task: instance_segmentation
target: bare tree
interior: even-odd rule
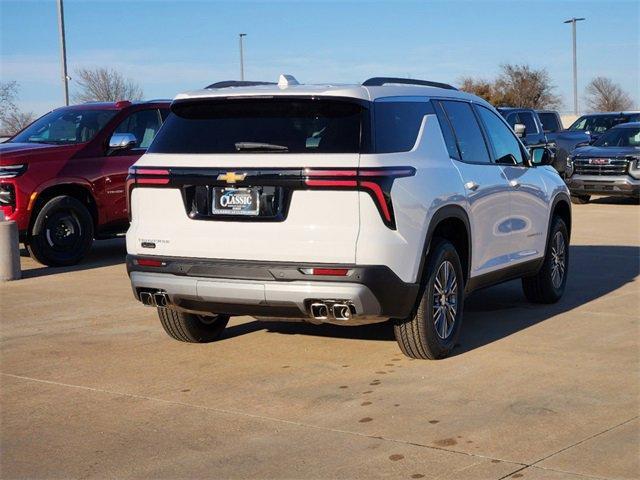
[[[33,122],[37,118],[33,112],[29,112],[13,111],[2,117],[2,125],[4,133],[9,135],[13,135],[21,130]]]
[[[464,77],[459,80],[461,90],[477,95],[497,106],[509,106],[541,109],[558,107],[561,103],[560,98],[554,92],[555,88],[551,82],[546,69],[534,69],[527,65],[503,64],[499,75],[493,80],[475,79],[471,77]]]
[[[17,96],[18,88],[17,82],[13,81],[9,81],[7,82],[0,82],[0,118],[3,117],[10,112],[17,110],[15,102]]]
[[[30,112],[21,112],[16,105],[19,87],[16,81],[10,81],[6,82],[0,82],[0,132],[4,135],[12,135],[16,133],[32,122],[36,117],[34,113]]]
[[[462,77],[458,82],[460,86],[460,90],[476,95],[493,104],[497,103],[496,101],[493,83],[489,81],[481,79],[475,79],[472,77]]]
[[[114,69],[104,68],[89,69],[85,68],[76,71],[77,81],[81,90],[74,95],[74,100],[78,102],[99,101],[140,100],[143,96],[143,92],[140,86],[130,79],[128,79]]]
[[[599,76],[592,79],[587,86],[585,90],[585,97],[588,108],[592,111],[621,111],[633,108],[633,101],[630,95],[617,84],[610,79],[602,76]]]
[[[495,81],[494,85],[495,97],[501,104],[518,107],[539,109],[556,108],[561,105],[560,97],[554,93],[555,88],[550,79],[548,72],[544,69],[534,69],[527,65],[505,64],[501,66],[501,72]]]

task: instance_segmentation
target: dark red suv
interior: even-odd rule
[[[70,265],[79,262],[89,249],[94,239],[108,238],[127,231],[128,217],[125,184],[128,169],[146,150],[168,114],[170,101],[142,102],[90,103],[56,109],[40,118],[0,146],[0,206],[6,218],[17,222],[21,238],[33,258],[44,264],[52,266]]]

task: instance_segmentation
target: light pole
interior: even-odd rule
[[[59,32],[61,53],[62,73],[63,86],[64,88],[65,105],[69,106],[69,94],[68,83],[69,77],[67,71],[66,49],[65,32],[64,21],[63,0],[57,0],[58,14],[58,18]]]
[[[243,38],[248,34],[242,33],[240,33],[239,36],[240,57],[240,80],[243,81],[244,79],[244,70],[243,49]]]
[[[577,65],[576,42],[576,23],[579,21],[584,21],[586,18],[576,18],[574,17],[570,19],[562,22],[566,24],[571,23],[572,25],[573,54],[573,82],[574,104],[574,114],[578,116],[578,104],[577,81]]]

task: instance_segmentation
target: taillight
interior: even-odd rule
[[[345,268],[301,268],[300,271],[304,274],[308,275],[321,276],[347,276],[350,274],[350,270]]]
[[[127,201],[127,207],[129,215],[129,220],[131,220],[131,193],[133,188],[137,185],[168,185],[170,180],[169,175],[170,173],[168,169],[144,168],[131,167],[129,168],[125,186]]]
[[[139,258],[134,260],[137,265],[144,267],[159,267],[166,266],[166,262],[161,261],[159,260],[148,258]]]
[[[312,188],[332,188],[364,191],[370,194],[386,226],[392,229],[396,228],[391,197],[391,190],[393,183],[396,178],[406,177],[415,175],[415,169],[411,167],[387,167],[381,168],[337,169],[333,168],[323,169],[307,169],[303,172],[305,177],[304,181],[306,186]]]

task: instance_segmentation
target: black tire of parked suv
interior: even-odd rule
[[[420,359],[438,359],[446,357],[455,346],[459,335],[462,322],[464,298],[464,279],[460,259],[455,247],[447,240],[436,238],[432,244],[425,268],[429,275],[421,299],[414,317],[406,320],[397,320],[394,326],[395,337],[403,353],[409,357]]]
[[[61,195],[47,201],[38,212],[35,220],[27,236],[26,246],[31,257],[42,264],[50,266],[67,266],[77,264],[87,253],[92,245],[94,232],[93,219],[89,211],[85,205],[71,196]]]
[[[571,198],[571,202],[575,204],[585,204],[589,203],[591,196],[589,195],[572,195]]]
[[[522,285],[525,296],[531,302],[548,304],[557,302],[562,296],[565,290],[569,265],[569,239],[567,227],[563,220],[556,216],[553,221],[547,244],[546,251],[542,266],[536,275],[522,278]],[[560,278],[555,274],[560,273]]]
[[[158,315],[165,332],[171,337],[182,342],[195,343],[207,343],[212,342],[218,339],[227,325],[230,317],[226,315],[203,316],[194,314],[176,311],[170,308],[158,307]]]

